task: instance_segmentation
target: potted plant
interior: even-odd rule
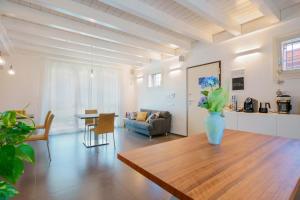
[[[223,115],[222,115],[224,107],[225,107],[228,101],[228,92],[223,88],[219,86],[219,82],[218,78],[213,76],[199,78],[199,84],[203,90],[201,93],[203,95],[200,99],[198,106],[207,109],[209,113],[208,117],[205,120],[205,128],[209,143],[212,144],[220,144],[222,140],[224,132],[225,124]]]
[[[9,111],[0,113],[0,200],[6,200],[15,196],[18,192],[14,185],[20,178],[24,171],[24,162],[34,163],[35,159],[35,154],[33,149],[29,144],[24,143],[29,134],[31,134],[35,127],[33,120],[31,120],[32,126],[22,121],[17,120],[17,113],[13,111]],[[25,118],[27,116],[21,116]]]

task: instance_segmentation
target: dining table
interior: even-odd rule
[[[104,142],[104,139],[102,134],[102,139],[100,145],[99,142],[99,138],[98,134],[94,134],[94,139],[89,141],[89,143],[86,139],[86,133],[84,133],[84,139],[83,144],[86,148],[90,148],[96,146],[108,145],[109,143],[108,144],[107,139],[106,137],[106,142]],[[75,117],[81,120],[90,119],[94,119],[96,123],[96,119],[100,118],[99,117],[99,114],[75,114]],[[116,114],[115,113],[115,118],[120,116]]]
[[[123,152],[118,153],[117,158],[173,195],[173,197],[184,200],[223,199],[233,200],[234,199],[276,200],[299,199],[300,177],[300,140],[233,130],[225,130],[223,140],[220,145],[212,145],[208,143],[207,138],[205,134],[198,134],[167,142]]]

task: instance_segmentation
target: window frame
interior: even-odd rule
[[[282,43],[293,39],[300,38],[300,31],[296,32],[298,33],[294,33],[280,37],[274,39],[273,44],[274,45],[273,52],[273,61],[275,76],[277,76],[277,79],[283,80],[288,79],[300,78],[300,69],[287,70],[283,70],[283,60]]]
[[[161,72],[158,72],[154,73],[148,74],[147,87],[150,88],[160,88],[162,85],[162,74]],[[155,81],[156,78],[154,78],[158,75],[160,75],[160,78],[159,85],[156,85],[155,83],[156,79]],[[150,82],[151,80],[151,84],[150,86]]]

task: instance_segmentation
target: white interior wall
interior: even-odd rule
[[[27,112],[35,115],[35,121],[40,123],[41,105],[41,94],[43,87],[43,74],[44,66],[46,62],[46,58],[37,55],[18,53],[5,58],[7,63],[3,70],[0,70],[0,111],[15,109],[22,109],[28,102],[31,105],[27,108]],[[127,68],[122,69],[121,84],[121,110],[120,117],[124,113],[129,110],[136,110],[136,103],[135,86],[131,71]],[[16,72],[15,76],[8,75],[7,71],[11,63]]]
[[[40,103],[41,93],[42,87],[41,86],[44,63],[45,63],[43,59],[39,57],[36,57],[19,54],[15,54],[9,57],[5,57],[6,63],[4,70],[0,70],[0,92],[1,96],[0,101],[0,111],[15,109],[22,109],[26,104],[30,103],[30,105],[27,109],[28,113],[33,113],[36,117],[37,121],[40,116]],[[17,73],[13,76],[8,75],[7,71],[11,63],[16,72]]]
[[[273,64],[273,38],[280,37],[296,32],[300,32],[300,20],[298,18],[286,23],[274,26],[224,42],[217,44],[209,44],[205,45],[196,43],[183,64],[184,68],[214,61],[222,60],[222,84],[226,87],[230,87],[231,73],[232,70],[241,68],[245,69],[245,90],[240,92],[231,93],[238,95],[240,105],[248,95],[261,101],[266,101],[270,102],[275,110],[276,102],[275,104],[276,91],[278,87],[292,96],[293,113],[300,113],[300,79],[296,79],[286,80],[283,85],[278,85],[274,79]],[[184,135],[186,134],[186,81],[185,79],[186,73],[184,69],[175,76],[170,76],[168,70],[172,63],[166,62],[161,64],[155,63],[146,67],[145,74],[154,69],[159,67],[163,72],[163,84],[162,88],[150,89],[146,87],[146,75],[143,82],[138,83],[138,107],[144,107],[171,111],[174,118],[171,132]],[[258,53],[237,58],[235,52],[251,49],[258,47],[261,49]],[[165,99],[168,95],[170,91],[175,93],[175,99],[171,106]]]
[[[170,71],[169,67],[175,67],[179,64],[178,59],[174,59],[161,63],[155,62],[145,68],[143,80],[140,79],[136,81],[137,83],[137,88],[138,108],[144,108],[160,110],[166,110],[172,113],[172,125],[171,132],[174,133],[181,134],[186,132],[185,128],[186,111],[185,93],[186,91],[186,77],[185,70],[178,70]],[[147,88],[147,74],[155,72],[162,72],[163,77],[162,82],[162,86],[159,88]]]

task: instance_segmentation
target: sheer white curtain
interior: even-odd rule
[[[58,61],[47,61],[44,74],[44,83],[42,99],[42,116],[44,116],[49,109],[55,114],[55,119],[52,128],[52,132],[57,133],[73,132],[83,128],[83,122],[75,118],[74,115],[80,113],[84,113],[84,109],[97,109],[99,113],[112,112],[119,114],[120,110],[119,83],[120,85],[119,78],[120,74],[119,70],[96,67],[93,67],[94,78],[91,77],[91,66],[87,65],[77,64]],[[116,125],[120,124],[120,120],[116,120]]]

